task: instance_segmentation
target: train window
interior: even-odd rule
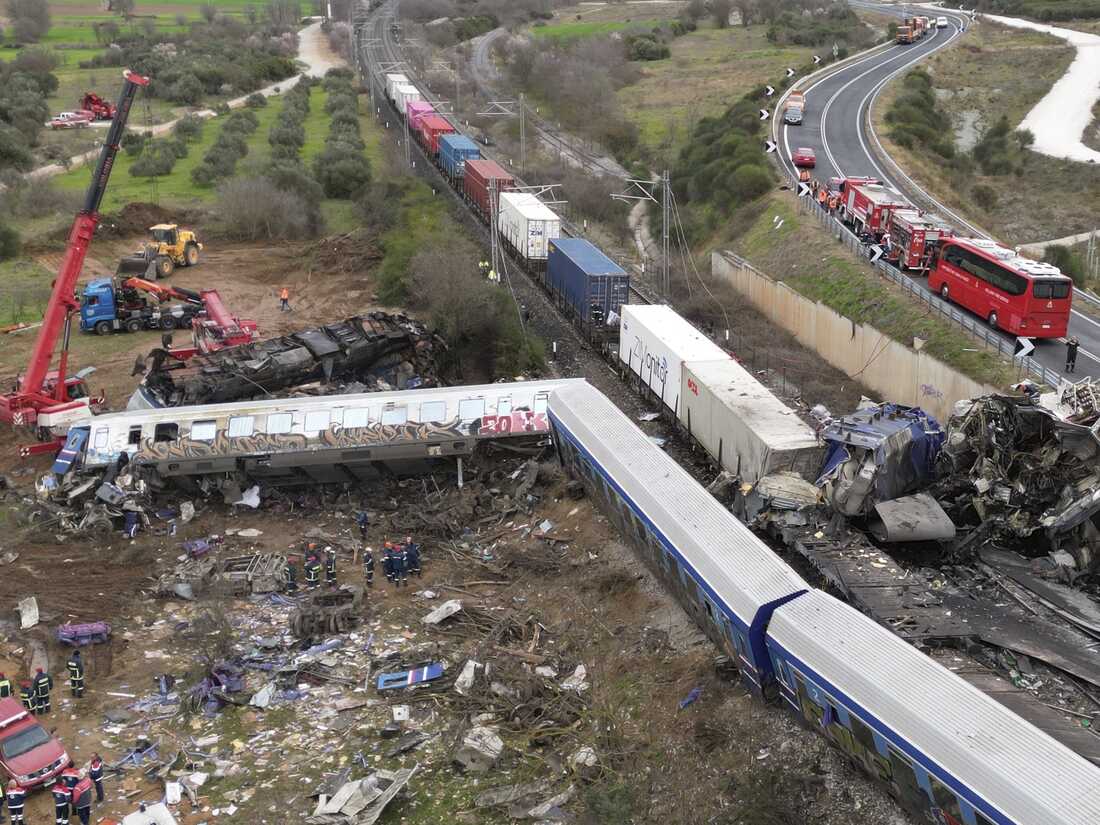
[[[940,808],[942,813],[946,814],[953,818],[945,820],[948,822],[961,823],[962,817],[958,798],[953,791],[934,777],[930,777],[930,781],[936,806]]]
[[[703,596],[701,600],[708,618],[715,622],[715,616],[713,608],[710,601],[707,597]]]
[[[266,434],[282,434],[291,432],[293,421],[293,417],[291,413],[275,413],[267,416],[266,423]]]
[[[343,420],[343,427],[346,429],[367,427],[369,423],[369,413],[368,408],[356,408],[345,410]]]
[[[328,428],[330,421],[329,409],[310,411],[306,413],[304,423],[304,428],[305,433],[317,433]]]
[[[109,427],[98,427],[94,436],[93,447],[97,450],[101,450],[106,448],[109,440]]]
[[[141,440],[142,427],[139,425],[131,426],[128,435],[128,445],[139,445]]]
[[[217,431],[215,420],[204,420],[202,421],[196,421],[191,424],[189,437],[193,440],[204,441],[213,441]]]
[[[408,419],[408,411],[406,407],[402,406],[401,407],[383,408],[381,416],[381,423],[384,425],[397,425],[406,423]]]
[[[891,774],[902,799],[913,804],[922,803],[927,805],[927,796],[920,787],[911,761],[899,750],[891,744],[888,751],[891,765]]]
[[[433,402],[427,402],[421,405],[421,411],[419,419],[422,422],[438,423],[445,422],[447,418],[446,402],[442,401],[435,401]]]
[[[994,825],[993,819],[992,820],[981,813],[977,811],[974,811],[976,825]]]
[[[849,718],[851,730],[856,741],[864,748],[870,752],[875,752],[876,748],[875,745],[873,732],[863,721],[854,715],[849,714]]]
[[[461,400],[459,404],[459,418],[463,421],[472,421],[483,417],[485,413],[485,403],[483,398]]]
[[[501,416],[506,415],[510,415],[513,407],[511,397],[508,396],[502,397],[497,400],[496,410],[496,414]]]
[[[161,443],[174,441],[178,439],[179,435],[179,428],[177,423],[160,423],[155,425],[154,430],[154,442]]]
[[[535,396],[533,406],[533,412],[538,413],[545,413],[547,410],[548,400],[546,394],[540,394]]]
[[[251,416],[236,416],[230,418],[228,422],[228,437],[244,437],[251,436],[254,431],[254,418]]]

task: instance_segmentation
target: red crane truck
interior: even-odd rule
[[[12,392],[0,396],[0,419],[14,425],[35,427],[39,438],[46,443],[22,448],[23,456],[57,450],[70,423],[91,416],[92,400],[81,377],[66,375],[72,316],[81,307],[74,290],[83,267],[89,245],[101,218],[99,210],[120,145],[121,138],[138,88],[148,85],[149,79],[128,70],[124,74],[123,88],[82,207],[75,217],[68,239],[66,251],[26,369]],[[62,344],[57,371],[49,370],[59,340]]]

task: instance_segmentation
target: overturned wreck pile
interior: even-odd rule
[[[1075,568],[1074,576],[1096,574],[1100,557],[1100,533],[1095,520],[1100,508],[1100,440],[1092,428],[1069,421],[1031,398],[995,395],[963,403],[948,424],[948,438],[940,456],[940,479],[930,491],[959,526],[969,525],[975,529],[958,544],[960,551],[991,543],[1030,558],[1065,559],[1061,566]]]
[[[149,353],[152,366],[130,400],[129,409],[184,406],[245,400],[314,382],[330,385],[333,391],[347,392],[432,387],[438,383],[435,358],[437,349],[445,345],[423,325],[403,315],[375,312],[362,316],[354,316],[344,321],[194,357],[183,363],[171,357],[167,350],[157,349]],[[353,382],[363,386],[348,387]]]

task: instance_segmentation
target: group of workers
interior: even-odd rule
[[[51,691],[54,685],[52,677],[41,668],[37,668],[33,679],[24,680],[19,683],[19,697],[25,710],[36,715],[45,715],[52,711]],[[74,698],[83,698],[85,685],[85,667],[79,650],[74,650],[67,663],[71,693]],[[14,697],[14,684],[4,673],[0,671],[0,699]]]
[[[481,276],[487,279],[491,283],[500,283],[500,278],[489,261],[481,260],[478,265]]]
[[[808,180],[813,198],[817,201],[819,205],[831,211],[835,211],[840,204],[840,191],[830,191],[826,185],[821,183],[816,179]]]
[[[104,801],[103,777],[104,763],[99,754],[95,753],[90,761],[86,774],[82,775],[72,760],[56,778],[50,789],[55,805],[55,825],[69,825],[70,815],[75,812],[82,825],[89,825],[92,800],[92,792],[94,787],[97,804]],[[5,790],[0,786],[0,803],[6,802],[12,825],[26,825],[24,808],[29,789],[13,777]]]

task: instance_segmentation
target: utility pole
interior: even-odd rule
[[[525,160],[526,156],[525,114],[525,95],[520,92],[519,99],[520,138],[521,146],[521,170],[524,174],[526,170]]]
[[[518,117],[520,125],[520,139],[521,169],[525,171],[526,149],[526,142],[524,104],[524,95],[520,94],[518,102],[509,100],[489,102],[485,111],[477,112],[477,116],[490,117]]]
[[[671,186],[669,173],[666,169],[658,180],[626,179],[627,191],[623,193],[610,195],[612,199],[627,202],[649,202],[660,206],[662,211],[662,234],[661,289],[664,295],[668,296],[671,290],[670,263]],[[645,265],[646,253],[643,249],[643,273]],[[659,189],[660,201],[657,200]]]
[[[500,259],[498,202],[497,179],[492,177],[489,181],[489,200],[491,255],[491,271],[500,273]]]

